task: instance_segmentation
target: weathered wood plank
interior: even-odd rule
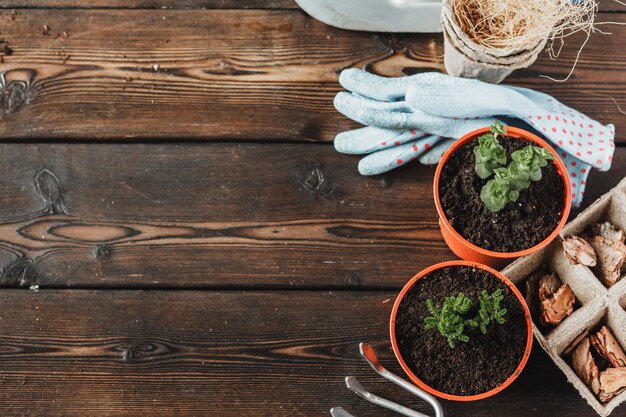
[[[296,9],[298,7],[294,0],[8,0],[0,3],[0,9],[5,8],[9,9],[14,8],[82,8],[133,9],[137,8],[146,9],[152,8],[165,9]]]
[[[251,8],[260,9],[295,9],[299,7],[294,0],[6,0],[0,3],[0,8],[31,8],[46,7],[69,8],[161,8],[184,9],[247,9]],[[599,11],[626,11],[626,6],[615,0],[599,0]]]
[[[331,146],[310,144],[260,145],[210,144],[202,146],[193,143],[176,145],[144,144],[1,144],[0,192],[0,264],[3,268],[0,284],[7,286],[100,287],[204,287],[263,286],[297,288],[399,287],[422,267],[454,257],[441,239],[431,192],[433,168],[414,164],[374,178],[361,177],[356,170],[357,157],[337,154]],[[587,204],[616,184],[626,173],[626,149],[619,147],[610,173],[591,173],[587,194]]]
[[[39,145],[1,144],[0,177],[7,179],[0,184],[0,239],[4,248],[5,285],[37,283],[58,286],[230,286],[234,285],[325,286],[385,286],[400,283],[420,267],[451,256],[439,236],[431,194],[432,168],[416,166],[376,178],[361,178],[356,170],[357,159],[338,154],[328,145],[211,145],[109,144]],[[36,261],[36,271],[18,260],[21,255]]]
[[[343,31],[326,26],[295,10],[266,11],[202,10],[36,10],[19,10],[13,18],[7,9],[0,18],[0,32],[13,51],[0,66],[4,79],[0,134],[4,138],[121,139],[131,137],[170,139],[183,138],[238,140],[330,141],[337,132],[356,126],[332,109],[332,98],[340,88],[336,81],[338,72],[347,66],[368,67],[371,71],[393,76],[427,70],[443,70],[441,35],[385,35]],[[623,75],[626,70],[626,54],[621,41],[626,35],[626,26],[611,27],[612,36],[594,35],[582,54],[573,78],[566,83],[556,83],[537,76],[544,74],[562,79],[568,73],[582,40],[580,36],[569,38],[559,60],[551,61],[545,53],[531,69],[518,71],[510,80],[516,84],[541,89],[603,122],[614,121],[619,133],[626,124],[626,117],[616,106],[626,107],[626,86]],[[626,14],[600,14],[600,19],[626,22]],[[41,33],[44,25],[50,27],[48,36]]]
[[[151,416],[327,416],[331,407],[341,405],[358,416],[372,415],[389,416],[394,415],[367,404],[344,387],[343,378],[354,374],[372,391],[425,412],[429,411],[423,403],[375,375],[357,355],[357,344],[364,340],[376,346],[384,365],[400,373],[389,349],[387,323],[395,292],[328,292],[76,291],[38,291],[2,290],[0,294],[2,309],[0,324],[0,405],[4,416],[83,416],[88,415]],[[538,347],[524,372],[510,388],[491,399],[467,404],[444,402],[447,415],[493,416],[510,414],[513,403],[517,415],[575,416],[592,411]],[[616,417],[626,415],[626,407],[613,412]]]

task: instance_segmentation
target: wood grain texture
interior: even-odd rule
[[[361,177],[356,170],[357,157],[337,154],[331,146],[319,144],[247,145],[241,144],[169,144],[1,144],[2,163],[0,167],[0,244],[1,286],[81,287],[228,288],[243,286],[290,288],[397,288],[423,267],[454,257],[441,239],[431,191],[434,168],[414,164],[377,177]],[[613,169],[607,173],[591,173],[586,199],[587,204],[619,182],[626,171],[626,149],[618,148]]]
[[[296,10],[125,10],[25,9],[12,16],[7,9],[0,15],[0,32],[13,50],[0,66],[3,77],[0,134],[5,139],[59,139],[190,138],[204,140],[230,140],[331,141],[338,132],[357,126],[333,110],[332,100],[339,88],[336,75],[345,67],[365,67],[376,73],[393,76],[443,68],[441,35],[386,35],[345,31],[328,27]],[[626,38],[626,26],[611,27],[612,35],[595,34],[583,52],[572,79],[565,83],[554,83],[538,76],[543,73],[560,79],[568,74],[582,40],[581,35],[569,38],[558,60],[552,62],[545,53],[531,68],[516,72],[509,80],[514,84],[540,89],[603,122],[614,122],[619,133],[626,124],[626,117],[617,107],[626,108],[626,54],[622,40]],[[600,14],[599,19],[626,23],[626,13]],[[41,33],[44,25],[50,27],[48,36]]]
[[[333,286],[340,287],[397,285],[420,268],[451,255],[440,238],[431,194],[432,168],[415,166],[375,178],[362,178],[356,170],[356,158],[337,154],[331,146],[310,144],[288,145],[112,144],[36,145],[0,144],[3,162],[0,175],[8,180],[1,183],[0,232],[4,256],[4,285],[103,286],[208,286],[261,285],[292,287]]]
[[[230,416],[317,417],[327,416],[331,407],[341,405],[358,416],[375,415],[389,417],[396,415],[367,404],[344,387],[344,376],[354,375],[373,392],[428,413],[424,403],[377,376],[357,355],[357,343],[367,341],[376,348],[384,365],[397,373],[401,372],[390,351],[387,324],[395,292],[307,292],[105,291],[1,290],[0,303],[3,307],[0,317],[0,404],[4,416],[87,416],[104,415],[127,416]],[[447,415],[493,416],[496,409],[499,415],[548,415],[571,416],[593,415],[590,409],[541,350],[536,348],[523,374],[511,387],[493,398],[473,403],[443,403]],[[626,416],[626,407],[615,409],[614,417]]]
[[[299,8],[294,0],[6,0],[0,3],[0,8],[41,8],[45,7],[66,8],[159,8],[184,9],[295,9]],[[622,12],[626,11],[624,4],[614,0],[599,0],[599,11],[611,11]]]
[[[294,0],[7,0],[0,3],[0,9],[5,8],[9,9],[14,8],[80,8],[133,9],[139,8],[144,9],[154,8],[161,9],[297,9],[298,7]]]

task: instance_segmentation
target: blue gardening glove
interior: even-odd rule
[[[413,111],[403,99],[407,88],[411,83],[411,77],[387,78],[374,76],[376,82],[372,83],[368,73],[357,70],[344,70],[339,79],[342,86],[354,93],[340,92],[335,98],[335,107],[346,116],[365,125],[372,125],[364,128],[340,133],[335,138],[335,148],[340,152],[350,154],[369,154],[358,163],[358,170],[363,175],[374,175],[383,173],[417,159],[423,164],[430,165],[437,164],[443,153],[453,142],[452,137],[459,137],[468,132],[490,124],[493,119],[469,120],[459,123],[451,124],[449,119]],[[361,81],[363,77],[369,78]]]
[[[340,92],[335,99],[335,106],[340,112],[356,121],[383,129],[369,128],[339,134],[336,139],[335,145],[338,151],[346,153],[372,153],[359,164],[360,173],[368,175],[384,172],[411,159],[406,152],[412,142],[389,145],[389,141],[381,140],[379,146],[359,147],[359,131],[368,134],[368,143],[373,144],[375,135],[387,129],[393,129],[396,135],[404,138],[410,136],[402,131],[412,128],[446,138],[457,138],[472,130],[489,125],[495,116],[506,116],[526,122],[555,146],[568,168],[571,177],[574,205],[580,205],[591,165],[601,170],[609,170],[614,149],[614,127],[610,125],[605,126],[570,108],[563,105],[548,95],[528,89],[489,84],[479,81],[452,77],[437,73],[426,73],[400,78],[379,77],[357,69],[347,69],[340,76],[340,83],[352,93]],[[451,143],[450,139],[439,139],[438,143]],[[420,159],[432,151],[416,156]]]

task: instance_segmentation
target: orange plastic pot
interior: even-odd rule
[[[565,165],[556,151],[543,140],[530,132],[518,128],[507,126],[507,136],[529,140],[549,150],[555,156],[554,164],[563,181],[565,200],[560,220],[556,228],[543,241],[532,247],[524,250],[513,252],[496,252],[482,248],[470,242],[460,235],[452,226],[446,217],[441,204],[439,192],[439,187],[441,175],[444,166],[457,149],[485,133],[489,132],[489,126],[469,133],[453,143],[443,155],[437,167],[434,179],[434,196],[436,208],[439,218],[439,223],[442,235],[449,248],[459,257],[463,259],[484,264],[500,269],[519,257],[530,254],[548,245],[559,233],[568,220],[572,199],[571,187],[568,174]]]
[[[503,275],[499,272],[485,265],[473,262],[460,260],[439,263],[431,266],[423,270],[406,283],[394,302],[390,320],[390,337],[393,351],[402,368],[412,382],[425,391],[435,396],[448,400],[465,402],[481,400],[494,395],[505,389],[519,376],[526,364],[530,355],[533,340],[531,316],[528,308],[519,290]],[[492,274],[502,281],[510,288],[522,307],[524,312],[527,336],[526,340],[525,349],[521,361],[513,373],[500,385],[486,392],[474,395],[463,396],[450,394],[439,391],[425,383],[416,376],[408,366],[404,360],[400,352],[396,337],[395,324],[398,310],[402,301],[410,289],[415,285],[417,281],[427,276],[432,272],[439,269],[454,266],[467,266],[482,269]]]

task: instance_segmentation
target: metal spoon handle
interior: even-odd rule
[[[401,405],[376,395],[369,392],[353,377],[346,377],[346,386],[364,399],[372,403],[387,409],[391,410],[408,417],[428,417],[427,415],[410,409]]]
[[[444,417],[444,414],[442,406],[436,398],[426,392],[409,382],[385,369],[381,375],[390,381],[401,387],[420,398],[429,403],[433,408],[435,412],[436,417]]]
[[[444,414],[442,406],[436,398],[408,381],[389,371],[381,365],[373,349],[369,344],[361,343],[360,346],[360,353],[366,361],[378,374],[427,402],[433,407],[436,417],[444,417]]]

